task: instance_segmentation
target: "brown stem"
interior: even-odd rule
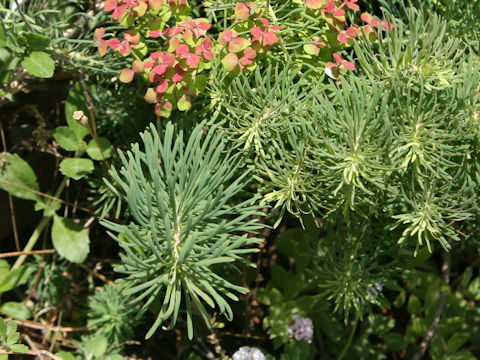
[[[92,329],[86,327],[71,327],[53,326],[32,321],[28,320],[14,319],[9,317],[4,319],[7,322],[13,320],[20,326],[37,330],[52,331],[66,332],[89,331]]]
[[[87,103],[87,107],[89,111],[90,116],[90,120],[92,124],[93,135],[92,135],[94,138],[98,136],[96,123],[94,111],[94,103],[89,89],[85,81],[83,72],[84,71],[80,70],[78,71],[79,81],[82,87],[85,98]]]
[[[21,16],[28,28],[29,28],[30,32],[34,33],[35,32],[28,20],[26,18],[23,12],[20,7],[20,3],[19,5],[18,0],[14,0],[17,6],[17,10],[18,12]]]
[[[24,255],[44,254],[51,254],[56,252],[56,250],[54,249],[45,249],[47,250],[43,250],[23,251],[18,251],[14,252],[0,253],[0,258],[14,257]]]
[[[114,282],[106,277],[102,274],[99,273],[95,270],[90,269],[87,265],[83,264],[78,264],[80,267],[89,273],[108,284],[114,284]]]
[[[20,189],[27,190],[31,192],[52,200],[57,201],[69,206],[73,206],[74,204],[68,202],[62,199],[42,192],[14,183],[10,182],[6,180],[0,179],[0,183],[1,182],[7,185],[16,187]],[[93,215],[95,215],[93,211],[89,209],[83,207],[77,206],[77,208],[81,210],[89,213]]]

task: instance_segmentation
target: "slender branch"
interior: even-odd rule
[[[8,191],[9,206],[11,218],[12,228],[13,230],[16,249],[18,251],[20,251],[20,246],[18,233],[15,215],[15,211],[14,206],[12,194]],[[0,133],[3,146],[4,152],[7,152],[7,147],[4,129],[3,126],[3,121],[0,120]]]
[[[85,98],[87,103],[87,107],[89,111],[91,123],[92,123],[92,128],[93,132],[92,137],[95,138],[98,136],[94,111],[94,103],[90,93],[90,90],[87,85],[84,79],[84,76],[83,71],[79,70],[78,73],[79,77],[79,81],[82,87]]]
[[[87,265],[83,264],[78,264],[80,267],[89,273],[108,284],[114,284],[114,282],[102,274],[99,273],[95,270],[90,269]]]
[[[417,352],[411,360],[420,360],[423,356],[428,348],[435,334],[437,327],[439,324],[445,305],[448,293],[447,289],[440,294],[438,303],[436,311],[432,322],[429,327],[429,328],[425,337],[422,341],[419,347]],[[442,271],[445,283],[448,285],[450,281],[451,259],[451,253],[444,253],[443,258]]]
[[[44,358],[40,353],[39,355],[39,350],[36,345],[30,338],[28,335],[23,335],[23,337],[30,347],[33,352],[35,352],[40,360],[44,360]]]
[[[38,357],[43,355],[55,360],[63,360],[62,358],[55,355],[45,350],[41,350],[35,351],[30,349],[28,353],[21,353],[21,355],[25,355],[36,356]],[[19,353],[16,353],[11,351],[1,350],[0,348],[0,355],[19,355]]]
[[[28,28],[29,28],[30,32],[34,33],[35,31],[29,22],[26,18],[25,15],[21,9],[18,0],[14,0],[17,7],[17,10],[18,12],[21,16]]]
[[[51,254],[56,252],[56,250],[54,249],[48,249],[44,250],[24,251],[9,252],[5,253],[0,253],[0,260],[1,258],[14,257],[23,255],[28,256],[26,255],[45,254]]]
[[[29,191],[33,193],[49,199],[55,201],[62,203],[67,206],[74,207],[75,205],[62,199],[57,196],[53,196],[24,186],[19,184],[13,183],[3,179],[0,179],[0,182],[10,186],[16,187],[20,189]],[[94,215],[93,211],[84,207],[78,206],[76,206],[76,208]]]
[[[10,317],[4,319],[6,322],[14,320],[19,326],[26,327],[31,329],[49,331],[69,332],[86,331],[90,331],[91,329],[87,327],[72,327],[54,326],[48,325],[33,321],[29,320],[14,319]]]
[[[345,355],[350,347],[359,321],[359,317],[357,316],[356,316],[354,325],[351,331],[348,339],[342,351],[338,357],[337,360],[342,360]]]

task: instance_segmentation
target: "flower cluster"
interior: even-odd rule
[[[133,51],[137,50],[146,49],[145,44],[140,40],[142,40],[140,32],[137,30],[128,30],[123,33],[123,40],[114,37],[107,40],[103,39],[105,32],[105,28],[97,28],[94,33],[94,41],[96,42],[100,56],[104,56],[109,48],[117,52],[122,56],[126,56],[130,55]]]
[[[394,29],[394,24],[389,22],[385,20],[380,20],[376,19],[370,14],[366,12],[361,14],[361,19],[367,24],[365,27],[373,30],[373,28],[377,28],[378,29],[382,28],[384,30],[390,30]]]
[[[314,333],[312,320],[309,318],[304,318],[297,314],[294,314],[288,326],[287,330],[288,334],[294,338],[295,340],[299,341],[303,340],[311,343]]]
[[[127,83],[134,79],[135,74],[141,75],[150,84],[145,96],[146,101],[155,105],[155,114],[167,118],[174,109],[185,111],[191,108],[194,100],[205,88],[207,79],[201,72],[212,67],[212,61],[216,55],[226,71],[231,75],[252,71],[279,40],[280,26],[273,24],[262,14],[264,10],[253,2],[238,2],[234,8],[233,21],[230,27],[220,32],[215,43],[207,34],[212,25],[205,19],[198,18],[194,19],[189,18],[190,8],[187,0],[105,0],[104,10],[112,13],[113,18],[129,30],[124,31],[121,38],[113,37],[105,39],[105,28],[97,28],[94,34],[94,40],[97,45],[100,56],[104,56],[110,48],[119,56],[132,56],[136,59],[132,64],[131,68],[123,69],[119,77],[120,81]],[[330,78],[338,79],[341,73],[356,69],[354,62],[344,60],[340,54],[343,49],[352,45],[355,39],[364,35],[371,40],[376,39],[376,29],[392,29],[393,25],[384,20],[379,20],[367,13],[362,13],[361,18],[366,24],[362,27],[356,24],[347,27],[347,16],[349,11],[356,12],[360,10],[356,0],[305,0],[305,6],[302,11],[306,11],[309,19],[318,19],[322,31],[314,33],[309,29],[302,28],[300,36],[302,41],[312,41],[303,46],[304,51],[303,56],[313,62],[312,56],[318,56],[326,62],[325,72]],[[172,15],[175,19],[175,24],[170,27],[164,28]],[[286,52],[285,39],[282,39],[282,49]],[[158,38],[158,46],[152,46]],[[293,42],[299,42],[297,37]]]
[[[264,354],[257,348],[253,347],[252,347],[245,346],[241,347],[233,354],[232,359],[235,360],[266,360],[266,358]]]
[[[193,99],[205,88],[206,77],[199,75],[202,70],[208,68],[214,56],[212,49],[213,41],[206,35],[211,26],[205,19],[195,19],[191,21],[184,21],[161,32],[156,30],[150,32],[149,36],[155,38],[162,37],[166,39],[166,51],[156,51],[150,54],[144,61],[136,60],[132,63],[132,69],[124,69],[120,77],[120,81],[127,82],[132,81],[135,73],[144,74],[145,79],[153,86],[149,87],[145,95],[145,99],[148,103],[155,104],[155,113],[159,116],[168,117],[173,109],[177,108],[184,111],[191,108]]]
[[[351,46],[356,38],[363,36],[372,41],[376,39],[376,32],[375,28],[387,30],[393,29],[394,25],[389,23],[385,20],[380,21],[374,18],[369,13],[363,13],[360,18],[367,23],[364,27],[354,24],[347,27],[346,22],[347,16],[347,12],[351,11],[356,12],[360,10],[357,0],[305,0],[305,4],[307,11],[316,18],[321,17],[328,25],[328,31],[321,36],[316,36],[311,38],[312,43],[304,45],[304,50],[307,55],[319,55],[322,48],[328,47],[334,49]],[[345,72],[349,70],[355,70],[355,65],[351,62],[343,60],[342,56],[337,51],[330,54],[334,57],[335,62],[329,61],[326,66],[325,71],[329,77],[337,79],[341,72]],[[335,39],[335,43],[332,39]]]
[[[265,18],[260,17],[260,11],[253,2],[247,3],[238,3],[235,8],[235,22],[233,28],[224,31],[219,34],[218,43],[222,45],[224,54],[221,61],[225,70],[231,73],[239,73],[241,70],[250,71],[254,69],[256,65],[255,60],[258,54],[263,54],[269,51],[271,46],[278,42],[278,37],[277,32],[281,27],[273,25]]]
[[[325,72],[330,78],[334,79],[338,79],[339,76],[341,71],[351,70],[355,70],[356,68],[355,64],[352,62],[344,60],[341,55],[335,52],[333,55],[335,62],[327,62],[325,68]]]
[[[135,16],[143,16],[146,12],[150,10],[157,11],[161,8],[163,4],[163,0],[105,0],[104,5],[104,10],[107,12],[112,12],[112,17],[117,21],[123,25],[131,25]]]
[[[214,48],[226,52],[221,61],[226,70],[233,73],[243,70],[251,71],[255,68],[258,55],[267,52],[273,44],[278,42],[277,31],[281,28],[271,24],[266,18],[260,17],[261,12],[253,2],[238,3],[235,8],[235,19],[233,28],[220,33],[217,46],[207,34],[212,25],[205,19],[200,18],[187,20],[186,14],[190,9],[187,0],[105,0],[104,10],[112,13],[113,18],[130,29],[123,33],[123,39],[116,38],[104,39],[105,28],[96,29],[94,37],[100,56],[104,56],[110,48],[122,56],[133,55],[136,59],[132,64],[131,68],[123,69],[119,77],[120,81],[127,83],[134,79],[135,74],[141,74],[150,85],[145,95],[145,100],[155,105],[155,114],[167,118],[174,109],[185,111],[191,108],[193,100],[205,87],[207,77],[200,72],[211,67],[211,62],[215,55]],[[144,38],[159,39],[160,43],[157,49],[149,49]],[[176,24],[168,28],[163,29],[171,15],[175,16]],[[144,18],[133,26],[138,17]]]

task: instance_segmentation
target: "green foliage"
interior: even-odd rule
[[[1,154],[0,169],[0,188],[11,193],[13,195],[20,198],[35,201],[41,198],[35,193],[30,190],[34,190],[38,191],[39,187],[36,175],[28,164],[16,154],[3,153]]]
[[[17,323],[14,321],[5,322],[3,318],[0,318],[0,350],[11,351],[15,353],[27,353],[29,349],[26,345],[21,344],[17,344],[20,336],[19,332],[17,332]],[[0,359],[4,360],[8,359],[8,355],[2,354],[0,352]]]
[[[52,76],[55,68],[55,64],[53,60],[50,55],[44,52],[40,51],[33,51],[22,61],[21,65],[32,75],[42,78],[48,78]]]
[[[29,319],[31,316],[31,311],[23,303],[19,302],[7,302],[0,305],[0,312],[8,316],[11,316],[15,318],[22,319]]]
[[[11,269],[10,266],[6,260],[1,259],[0,264],[2,264],[2,270],[0,273],[2,276],[0,282],[0,294],[10,291],[26,283],[31,275],[35,270],[26,266],[20,266],[15,269]]]
[[[15,13],[0,4],[0,78],[3,94],[17,83],[10,80],[22,67],[38,77],[52,77],[55,67],[72,75],[65,107],[66,124],[57,127],[63,118],[46,121],[42,129],[52,130],[48,151],[57,156],[56,191],[44,189],[41,172],[14,153],[25,149],[15,145],[0,155],[0,188],[34,206],[44,216],[28,240],[23,237],[28,225],[17,232],[23,251],[19,257],[11,241],[3,242],[0,257],[17,257],[13,265],[0,258],[0,313],[34,326],[25,331],[35,343],[36,327],[41,327],[45,347],[62,359],[120,360],[122,351],[148,358],[161,346],[165,359],[234,358],[247,353],[264,354],[266,359],[405,359],[425,357],[435,360],[479,358],[480,244],[478,194],[480,190],[480,77],[478,0],[377,1],[361,2],[373,15],[359,13],[357,1],[292,0],[288,1],[169,1],[104,2],[116,18],[116,24],[82,0],[62,1],[31,0],[7,5],[20,7]],[[2,122],[8,147],[23,113],[22,99],[30,96],[28,87],[4,113],[16,117]],[[15,351],[18,332],[4,340],[10,322],[0,326],[0,354]],[[145,98],[156,105],[156,118],[144,101],[142,80],[154,83]],[[115,55],[101,58],[92,51],[96,45],[102,54],[115,49]],[[115,80],[129,83],[135,72],[144,76],[123,86]],[[41,247],[43,252],[32,260],[30,252]],[[53,328],[71,326],[75,330],[68,333]],[[135,58],[132,69],[118,70]],[[156,340],[137,343],[146,334]],[[110,37],[119,32],[126,35],[123,40]],[[32,89],[50,84],[42,79]],[[98,223],[107,227],[112,243]],[[162,123],[161,117],[170,116],[171,122]],[[98,287],[100,281],[116,284]]]
[[[139,305],[133,306],[129,303],[133,300],[131,296],[127,296],[122,293],[118,286],[107,284],[101,288],[97,289],[94,295],[90,296],[88,302],[89,306],[88,317],[88,326],[95,330],[96,335],[103,335],[111,345],[118,345],[125,341],[133,338],[135,325],[138,325],[139,321],[132,321],[136,316],[140,309]]]
[[[89,244],[90,242],[87,230],[70,219],[60,217],[55,215],[53,219],[52,232],[52,242],[59,254],[74,263],[83,263],[89,252]]]
[[[169,123],[166,127],[163,141],[153,125],[142,136],[144,151],[136,143],[126,155],[120,154],[123,166],[120,170],[112,169],[110,176],[120,186],[134,219],[130,225],[123,225],[105,221],[104,225],[117,234],[111,234],[126,253],[121,254],[122,264],[114,269],[127,277],[118,280],[125,290],[125,294],[137,294],[136,301],[147,300],[142,309],[143,313],[157,297],[164,298],[155,323],[147,334],[148,339],[163,322],[171,318],[170,329],[175,325],[183,297],[186,306],[188,335],[193,338],[193,330],[191,300],[201,313],[206,323],[210,327],[209,317],[202,301],[213,307],[217,304],[221,312],[231,319],[234,314],[225,299],[239,300],[232,291],[246,293],[246,289],[228,282],[214,271],[214,265],[232,262],[236,260],[247,262],[240,255],[257,251],[251,248],[241,249],[248,245],[258,243],[257,239],[247,236],[262,227],[253,216],[261,214],[254,204],[255,198],[231,204],[232,200],[241,192],[246,182],[247,171],[230,183],[239,166],[239,156],[225,155],[220,132],[209,131],[205,138],[202,132],[204,124],[197,125],[186,141],[182,132],[175,133],[173,124]]]

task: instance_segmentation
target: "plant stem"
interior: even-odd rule
[[[23,255],[42,254],[49,254],[54,253],[57,251],[54,249],[47,249],[45,250],[37,250],[26,252],[18,251],[14,252],[0,253],[0,260],[1,258],[14,257]]]
[[[26,253],[30,252],[35,245],[45,227],[49,222],[53,216],[44,216],[40,222],[35,229],[27,243],[22,252]],[[26,259],[27,255],[20,255],[17,259],[13,266],[12,265],[11,271],[12,271],[20,267]],[[57,198],[60,196],[64,189],[68,178],[64,177],[57,190],[54,196]],[[51,204],[52,200],[50,203]]]
[[[342,351],[338,357],[337,360],[342,360],[352,343],[353,337],[356,331],[357,326],[359,321],[359,317],[357,316],[356,316],[354,325],[347,341]]]
[[[439,324],[446,302],[446,298],[448,294],[448,289],[441,292],[439,299],[437,307],[432,323],[431,323],[427,332],[419,347],[417,352],[412,359],[415,360],[420,360],[423,356],[428,348],[432,339],[434,338],[436,330]],[[451,253],[447,253],[443,255],[442,273],[446,284],[448,286],[450,282],[451,258]]]
[[[22,251],[23,253],[27,253],[31,251],[32,247],[33,248],[41,234],[43,230],[51,218],[52,217],[43,217],[42,219],[35,229],[23,250]],[[11,271],[12,271],[20,267],[23,263],[27,255],[22,255],[17,258],[17,259],[13,266],[12,265]]]

